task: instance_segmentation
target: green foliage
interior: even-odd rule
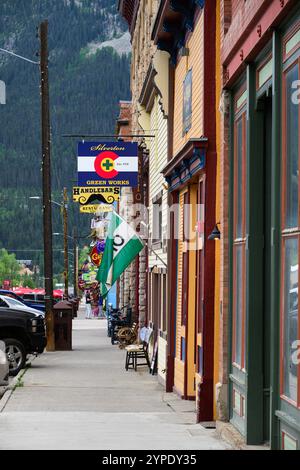
[[[84,263],[89,257],[89,256],[91,249],[90,247],[86,246],[84,246],[80,252],[79,257],[79,270]]]
[[[40,287],[34,278],[34,275],[25,274],[21,274],[21,267],[19,263],[16,259],[15,254],[10,254],[4,249],[0,249],[0,286],[2,285],[4,280],[10,280],[13,287],[14,286],[20,286],[27,287],[31,288]]]
[[[25,274],[20,277],[20,284],[24,287],[33,288],[37,287],[35,282],[34,281],[33,277],[27,274]]]
[[[91,56],[86,54],[88,42],[103,41],[122,34],[126,28],[117,13],[115,0],[68,0],[2,0],[0,20],[0,47],[11,48],[15,52],[35,60],[39,45],[35,30],[41,20],[48,18],[49,25],[51,129],[52,175],[53,200],[62,201],[62,187],[67,186],[70,199],[72,186],[76,184],[76,169],[77,139],[62,138],[63,134],[91,133],[108,134],[114,133],[119,99],[129,99],[129,56],[120,57],[110,48],[106,48]],[[41,201],[28,199],[30,196],[41,195],[41,160],[39,67],[0,53],[0,79],[5,81],[7,89],[7,104],[0,107],[0,154],[1,176],[0,201],[0,247],[16,253],[17,259],[32,259],[34,264],[38,264],[43,272],[42,208]],[[72,227],[76,226],[78,234],[86,233],[90,218],[87,214],[79,214],[79,206],[69,201],[69,234],[72,235]],[[54,256],[54,275],[59,277],[63,269],[63,240],[58,236],[53,240]],[[53,232],[62,232],[61,212],[57,206],[53,206]]]
[[[15,255],[13,254],[9,254],[5,249],[1,249],[0,252],[0,285],[2,285],[3,281],[6,280],[11,280],[11,282],[15,283],[19,281],[20,277],[20,266],[16,259]]]

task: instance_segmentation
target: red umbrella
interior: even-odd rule
[[[22,295],[26,293],[29,293],[30,291],[30,289],[23,287],[17,287],[13,289],[13,293],[14,292],[18,295]]]
[[[63,291],[59,289],[55,289],[57,290],[53,290],[53,297],[56,298],[63,298]]]

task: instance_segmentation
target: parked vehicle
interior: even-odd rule
[[[17,294],[12,291],[1,289],[0,290],[0,295],[3,295],[8,296],[15,299],[19,301],[25,305],[29,307],[34,308],[40,311],[41,312],[45,312],[45,307],[44,303],[40,302],[36,302],[33,300],[26,300],[21,297]]]
[[[7,386],[8,384],[9,369],[9,365],[7,357],[5,351],[5,343],[2,341],[0,341],[0,386]]]
[[[31,293],[27,293],[21,294],[21,296],[24,302],[29,303],[33,308],[37,308],[42,305],[43,309],[45,309],[45,295],[40,293],[33,292]],[[53,302],[54,304],[62,300],[63,296],[56,293],[59,291],[54,290],[53,293]]]
[[[44,294],[40,294],[36,293],[32,292],[34,293],[25,293],[21,295],[24,301],[36,302],[40,303],[44,303],[45,299],[43,298],[45,297]]]
[[[10,375],[15,376],[25,365],[27,354],[40,354],[43,352],[47,342],[46,337],[44,319],[42,315],[35,313],[8,308],[0,307],[0,340],[4,341],[7,358],[9,362],[9,371]]]
[[[7,296],[0,295],[0,307],[4,307],[25,311],[35,313],[39,315],[45,315],[44,312],[40,312],[40,311],[34,308],[32,308],[26,305],[20,301],[11,297]]]

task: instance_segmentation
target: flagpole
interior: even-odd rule
[[[150,251],[151,252],[158,258],[165,267],[167,267],[167,265],[163,260],[151,246],[147,241],[145,244],[145,245]]]

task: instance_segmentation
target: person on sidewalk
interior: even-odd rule
[[[90,292],[91,291],[87,290],[85,295],[86,307],[86,314],[85,318],[87,319],[91,319],[92,317],[91,299]]]
[[[105,315],[103,311],[103,299],[101,295],[99,295],[99,318],[105,318]]]
[[[93,287],[90,292],[91,298],[91,304],[93,316],[94,318],[98,318],[99,312],[99,308],[98,303],[99,295],[98,286],[96,289],[93,285]]]

